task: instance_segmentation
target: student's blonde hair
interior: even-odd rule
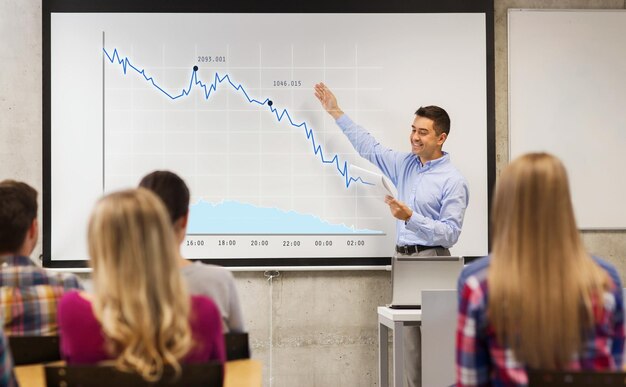
[[[91,259],[95,289],[94,312],[102,326],[107,342],[107,349],[115,358],[118,369],[137,372],[147,381],[154,381],[161,378],[164,366],[172,366],[178,375],[180,371],[179,361],[192,347],[192,336],[189,324],[189,297],[182,283],[176,260],[176,247],[167,212],[160,200],[150,191],[141,188],[114,193],[106,196],[97,203],[91,217],[88,230],[89,252]]]
[[[495,329],[499,342],[514,350],[515,358],[532,368],[556,369],[567,365],[582,348],[584,337],[592,328],[594,321],[591,298],[598,298],[595,302],[601,302],[602,291],[608,284],[608,276],[586,253],[576,225],[565,168],[557,158],[545,153],[531,153],[516,159],[504,170],[497,184],[492,211],[492,261],[488,273],[489,300],[488,305],[488,317]]]

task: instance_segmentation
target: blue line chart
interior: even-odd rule
[[[122,58],[116,47],[111,55],[104,47],[103,52],[110,63],[120,65],[125,76],[130,68],[137,73],[158,90],[170,99],[175,100],[188,96],[195,85],[203,90],[205,99],[208,100],[213,92],[217,92],[217,87],[224,82],[243,95],[249,103],[267,107],[279,122],[286,118],[293,127],[303,129],[307,138],[311,143],[314,154],[319,156],[320,160],[323,164],[334,164],[338,172],[345,179],[345,187],[347,188],[354,182],[369,185],[375,184],[367,182],[360,177],[350,177],[348,170],[348,161],[341,162],[336,154],[332,158],[328,159],[324,156],[322,146],[316,143],[313,130],[309,128],[305,121],[298,123],[295,122],[287,110],[274,107],[272,101],[268,98],[261,100],[250,97],[243,86],[232,81],[228,74],[221,76],[216,72],[212,83],[208,84],[198,79],[196,66],[192,71],[188,87],[182,90],[180,94],[174,95],[165,90],[150,76],[145,71],[132,64],[128,57]]]

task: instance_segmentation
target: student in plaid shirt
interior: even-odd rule
[[[10,350],[7,339],[2,331],[0,327],[0,386],[16,386],[17,384],[14,374],[13,369],[13,363]]]
[[[78,280],[74,275],[47,272],[39,267],[28,257],[35,248],[38,237],[37,206],[37,192],[27,184],[11,180],[0,181],[0,307],[4,320],[4,331],[7,336],[46,335],[56,335],[58,330],[56,318],[57,303],[65,291],[71,289],[83,289]]]
[[[457,386],[526,386],[528,382],[526,369],[565,370],[621,370],[624,345],[624,313],[621,281],[614,267],[598,258],[591,257],[586,253],[576,226],[565,169],[559,159],[544,153],[535,153],[520,157],[509,165],[499,179],[495,194],[492,215],[492,255],[468,265],[459,278],[459,309],[456,346]]]

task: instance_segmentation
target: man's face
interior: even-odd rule
[[[442,156],[441,148],[447,136],[445,133],[437,134],[434,128],[434,121],[428,118],[419,116],[415,116],[410,137],[412,151],[415,155],[419,156],[422,163],[436,159]]]

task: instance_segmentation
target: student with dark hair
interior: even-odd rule
[[[232,273],[220,266],[203,264],[199,262],[194,263],[183,258],[178,248],[177,253],[179,267],[191,294],[205,295],[211,297],[219,307],[224,324],[224,331],[241,332],[245,331],[239,300]],[[166,171],[156,171],[144,176],[139,185],[154,192],[164,203],[168,210],[173,227],[174,234],[178,245],[182,244],[186,235],[189,212],[190,193],[186,184],[179,176],[172,172]]]
[[[415,113],[410,135],[411,152],[400,152],[382,146],[371,134],[351,120],[339,107],[336,97],[324,83],[315,84],[314,92],[321,105],[332,117],[358,153],[379,168],[383,174],[391,180],[398,190],[398,199],[388,196],[384,199],[396,220],[396,256],[450,256],[449,248],[455,244],[460,236],[464,215],[469,199],[468,185],[465,179],[451,163],[449,154],[441,149],[450,131],[450,118],[445,110],[437,106],[420,107]],[[421,339],[419,327],[406,327],[404,340],[405,352],[405,364],[404,368],[408,385],[412,387],[421,385]]]
[[[624,317],[622,285],[616,270],[612,265],[586,252],[575,221],[565,168],[556,157],[543,153],[530,153],[515,160],[501,173],[495,192],[492,211],[492,254],[467,266],[459,278],[459,307],[456,344],[457,386],[524,386],[528,385],[527,368],[547,370],[615,370],[621,368],[624,348]]]
[[[36,245],[38,239],[37,204],[37,191],[25,183],[10,180],[0,182],[0,305],[4,323],[4,331],[8,336],[43,335],[57,335],[56,309],[58,301],[66,290],[83,288],[74,275],[48,272],[37,266],[29,257]]]

